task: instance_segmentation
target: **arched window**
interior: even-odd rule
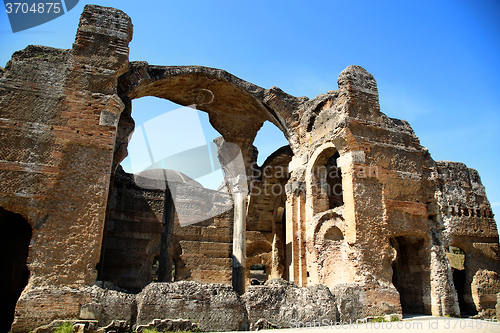
[[[342,206],[344,203],[343,198],[342,175],[341,170],[337,165],[337,161],[340,156],[336,149],[332,145],[324,149],[317,155],[312,157],[312,161],[313,165],[311,169],[309,178],[310,194],[312,201],[313,215],[331,209]]]
[[[327,230],[324,236],[324,240],[327,241],[342,241],[344,238],[342,231],[337,227],[335,226],[333,226]]]

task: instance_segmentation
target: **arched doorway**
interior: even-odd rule
[[[1,269],[0,280],[0,332],[8,332],[13,321],[15,308],[18,299],[28,282],[29,272],[26,264],[32,232],[32,229],[27,220],[20,215],[6,210],[0,207],[0,265]]]
[[[349,247],[345,239],[344,233],[345,225],[344,221],[340,215],[332,211],[328,211],[323,213],[318,213],[313,221],[315,225],[313,247],[314,245],[314,257],[317,268],[317,280],[314,282],[332,286],[352,282],[352,277],[348,257]]]
[[[345,225],[344,218],[344,202],[343,179],[341,169],[337,164],[341,154],[333,142],[326,142],[315,150],[308,163],[306,173],[306,218],[309,222],[308,242],[315,245],[309,248],[308,259],[309,281],[313,283],[323,283],[329,285],[346,282],[351,280],[350,272],[354,270],[346,268],[346,242],[344,238],[349,239],[349,226]]]

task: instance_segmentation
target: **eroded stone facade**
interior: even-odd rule
[[[33,230],[26,263],[30,278],[17,302],[12,330],[21,333],[58,319],[80,318],[92,301],[87,291],[98,277],[130,290],[140,290],[154,279],[154,264],[160,250],[165,191],[140,188],[131,177],[116,168],[126,155],[127,139],[135,125],[131,116],[131,100],[145,96],[164,98],[184,106],[193,105],[209,114],[210,122],[226,141],[240,146],[251,190],[246,200],[247,240],[247,285],[251,283],[250,265],[265,264],[264,278],[282,278],[303,287],[323,284],[329,287],[336,300],[340,318],[344,308],[349,308],[353,318],[405,312],[418,312],[436,315],[456,315],[470,311],[486,316],[493,314],[500,282],[498,233],[491,209],[477,172],[459,163],[434,161],[406,121],[389,118],[380,111],[376,81],[370,73],[358,66],[348,66],[338,77],[338,88],[311,99],[291,96],[275,87],[266,90],[218,69],[195,66],[154,66],[144,62],[128,62],[128,43],[132,37],[131,19],[120,10],[90,5],[84,8],[73,49],[62,50],[33,45],[15,53],[0,75],[0,202],[2,227],[25,220]],[[231,278],[232,211],[189,227],[174,226],[172,258],[175,267],[174,280],[229,283]],[[290,143],[276,152],[261,166],[256,166],[253,140],[265,120],[278,126]],[[463,266],[451,267],[448,253],[454,248],[465,258]],[[22,259],[16,267],[24,268]]]

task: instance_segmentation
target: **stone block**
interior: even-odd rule
[[[197,324],[201,331],[231,331],[244,330],[248,328],[248,321],[244,305],[237,293],[229,285],[217,284],[202,284],[198,282],[185,281],[170,283],[152,283],[145,287],[143,291],[137,295],[137,325],[147,325],[156,319],[185,319]]]
[[[279,279],[268,281],[264,286],[250,286],[247,291],[242,297],[248,314],[248,318],[253,328],[260,327],[259,320],[264,319],[272,326],[283,328],[288,328],[299,322],[321,322],[324,320],[335,323],[337,318],[337,314],[335,301],[335,297],[325,285],[315,285],[308,287],[302,288],[292,283]]]

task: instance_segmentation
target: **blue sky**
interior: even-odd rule
[[[221,68],[245,80],[266,88],[277,86],[292,95],[313,97],[328,90],[337,90],[337,77],[344,68],[352,64],[363,66],[377,78],[382,112],[389,116],[408,120],[424,146],[428,148],[435,160],[460,161],[479,171],[494,211],[500,214],[500,157],[498,144],[500,139],[500,2],[491,0],[419,1],[138,1],[96,1],[96,4],[121,9],[131,17],[134,25],[134,36],[130,46],[130,59],[147,61],[157,65],[198,65]],[[4,67],[14,51],[22,49],[31,43],[61,48],[71,48],[84,2],[80,1],[74,9],[57,19],[26,31],[12,34],[5,11],[0,11],[0,66]],[[262,160],[274,150],[286,143],[281,133],[267,124],[259,134],[255,144],[259,149]],[[140,124],[178,106],[138,100],[134,105],[134,119]],[[202,119],[207,139],[218,133],[211,133]]]

